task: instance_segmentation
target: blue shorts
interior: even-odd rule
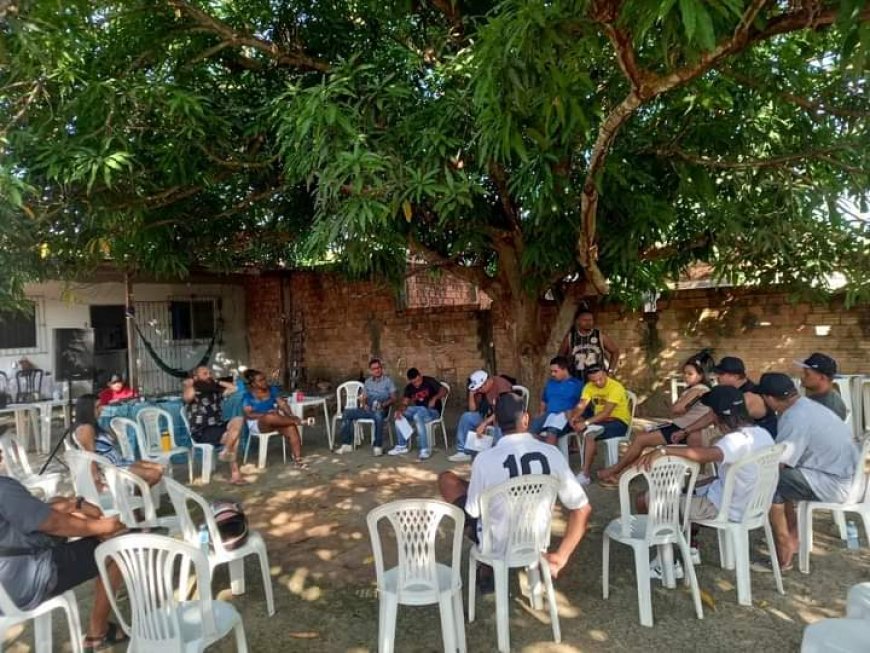
[[[604,429],[602,433],[598,434],[595,438],[596,441],[605,440],[618,437],[624,437],[629,435],[627,425],[623,422],[617,419],[613,419],[595,423]]]

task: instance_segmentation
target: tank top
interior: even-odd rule
[[[765,404],[766,411],[764,416],[754,420],[756,424],[769,432],[771,436],[775,439],[777,434],[777,415]],[[748,392],[756,393],[756,385],[751,381],[747,379],[738,389],[744,394]]]
[[[587,367],[597,364],[606,366],[601,335],[598,328],[593,328],[589,334],[583,335],[574,326],[570,333],[569,344],[575,372],[582,373]]]

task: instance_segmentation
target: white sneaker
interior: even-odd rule
[[[409,450],[407,446],[400,445],[396,445],[394,448],[388,451],[388,455],[394,456],[408,454]]]
[[[335,453],[340,455],[345,454],[352,453],[354,450],[352,445],[344,444],[338,447],[335,451]]]
[[[472,456],[467,453],[463,452],[458,452],[448,457],[448,461],[458,463],[467,462],[472,460]]]
[[[586,474],[582,472],[577,474],[576,479],[579,484],[585,487],[590,485],[592,481]]]
[[[373,447],[373,448],[372,452],[374,457],[379,457],[383,455],[383,449],[380,447]]]
[[[697,566],[701,564],[701,558],[699,549],[695,547],[690,547],[689,549],[690,553],[690,557],[693,565]]]
[[[650,579],[663,580],[664,573],[662,564],[658,556],[650,563]],[[684,570],[682,564],[679,560],[674,561],[675,580],[679,580],[684,578]]]
[[[418,460],[422,461],[430,458],[431,454],[430,450],[426,449],[421,449],[418,456]]]

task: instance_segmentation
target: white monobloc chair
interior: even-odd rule
[[[102,490],[98,488],[94,475],[94,464],[99,471],[100,465],[111,465],[110,461],[102,456],[87,451],[76,449],[69,449],[64,454],[65,461],[69,467],[74,490],[77,496],[81,496],[88,502],[99,507],[104,511],[116,509],[113,495],[107,488]]]
[[[59,485],[63,477],[61,473],[51,472],[41,475],[34,473],[25,450],[11,434],[7,434],[0,437],[0,448],[3,454],[3,464],[7,471],[8,475],[17,480],[33,494],[41,494],[47,499],[57,495]]]
[[[736,570],[738,603],[745,606],[752,606],[749,549],[749,531],[763,527],[770,556],[777,592],[784,594],[780,569],[768,514],[779,477],[779,464],[786,445],[779,444],[756,452],[731,465],[725,478],[720,509],[715,519],[689,521],[698,525],[717,529],[719,541],[720,563],[723,568]],[[732,521],[729,516],[738,475],[748,469],[754,467],[757,480],[748,498],[744,512],[740,521]]]
[[[354,448],[361,445],[364,442],[366,426],[370,430],[371,438],[373,442],[375,425],[374,419],[368,418],[362,418],[354,421],[354,437],[353,444]],[[390,438],[392,444],[394,441],[391,425],[392,411],[392,406],[390,406],[385,414],[383,424],[383,428]]]
[[[530,390],[526,386],[520,385],[513,385],[512,388],[513,392],[520,395],[522,397],[524,404],[524,409],[527,413],[529,409],[530,397]]]
[[[699,587],[685,534],[687,519],[680,520],[680,506],[686,507],[693,491],[699,468],[698,464],[679,457],[664,456],[654,460],[649,471],[631,467],[620,476],[619,491],[621,516],[608,524],[603,535],[603,599],[609,597],[609,563],[610,541],[614,540],[632,547],[635,561],[641,626],[653,627],[649,551],[650,547],[657,547],[663,570],[664,585],[669,588],[676,587],[673,551],[674,544],[679,548],[684,561],[686,584],[691,587],[697,617],[702,620],[703,616]],[[647,515],[631,514],[630,481],[640,475],[646,478],[649,489],[649,510]],[[682,493],[688,477],[686,496]]]
[[[187,653],[200,652],[234,631],[237,651],[246,653],[248,649],[242,619],[231,603],[212,599],[210,569],[205,555],[194,546],[178,540],[154,534],[133,534],[113,538],[101,544],[95,551],[96,561],[113,610],[121,627],[130,638],[129,651],[139,653]],[[109,560],[114,562],[121,573],[130,607],[120,610],[118,592],[113,589],[107,569]],[[176,598],[186,596],[186,589],[182,583],[192,565],[199,591],[197,599],[187,601]]]
[[[494,574],[496,599],[496,615],[498,650],[504,653],[510,650],[509,621],[509,570],[513,568],[527,568],[533,608],[540,609],[540,573],[547,594],[554,641],[561,642],[561,635],[554,590],[549,565],[544,555],[549,547],[552,512],[559,487],[557,478],[544,475],[523,475],[485,490],[480,499],[480,519],[482,534],[480,545],[472,546],[469,555],[468,590],[468,620],[473,623],[475,616],[475,581],[478,562],[491,566]],[[497,520],[501,535],[508,539],[502,542],[496,541],[490,525]]]
[[[2,639],[7,629],[22,623],[33,620],[35,628],[35,653],[53,653],[51,614],[55,609],[61,609],[65,612],[69,628],[70,642],[74,653],[80,653],[83,649],[83,637],[80,625],[80,617],[74,592],[69,590],[44,602],[34,609],[30,610],[22,610],[17,607],[2,585],[0,587],[0,644],[2,649]]]
[[[287,452],[286,439],[277,431],[261,432],[255,420],[246,420],[248,427],[248,436],[243,457],[243,464],[247,463],[249,451],[252,440],[257,439],[258,443],[258,469],[263,469],[266,465],[268,450],[268,445],[270,438],[277,437],[281,440],[284,465],[287,461]]]
[[[208,562],[210,571],[223,564],[228,564],[232,595],[245,594],[244,558],[253,555],[258,557],[267,605],[267,611],[270,616],[275,614],[274,600],[267,549],[263,538],[257,531],[249,530],[247,539],[240,547],[230,550],[224,546],[212,511],[207,501],[197,493],[172,479],[164,479],[165,483],[178,518],[183,539],[191,545],[199,546],[198,526],[194,521],[188,503],[195,503],[202,511],[209,534],[209,547]]]
[[[449,450],[446,427],[444,421],[444,414],[451,391],[451,387],[448,383],[441,381],[441,386],[445,388],[446,392],[445,396],[441,399],[441,408],[439,417],[434,420],[426,423],[427,437],[430,449],[434,449],[434,443],[435,427],[440,428],[443,438],[445,451]]]
[[[158,517],[153,497],[155,493],[159,498],[159,487],[154,493],[145,481],[128,470],[117,467],[109,463],[98,463],[99,468],[105,478],[108,489],[112,496],[114,507],[118,511],[121,521],[129,528],[167,527],[171,534],[179,533],[179,519],[175,516]]]
[[[619,444],[629,441],[638,403],[637,395],[631,391],[627,391],[630,411],[630,420],[623,436],[610,438],[603,441],[605,447],[605,466],[615,465],[619,459]],[[600,433],[602,427],[592,424],[582,434],[571,433],[559,440],[560,447],[567,460],[569,438],[574,438],[579,449],[582,467],[585,459],[585,437],[594,437]]]
[[[466,652],[466,645],[462,605],[461,554],[464,514],[458,507],[441,501],[421,499],[391,502],[373,509],[366,518],[372,544],[379,597],[378,653],[391,653],[394,649],[395,630],[398,605],[419,606],[437,604],[440,610],[443,644],[445,653]],[[384,555],[379,528],[381,520],[387,520],[395,533],[397,549],[397,566],[385,570]],[[438,561],[436,546],[439,528],[444,520],[450,521],[451,555],[447,564]]]
[[[336,390],[336,411],[332,418],[332,429],[327,431],[330,451],[334,449],[334,434],[338,432],[338,425],[343,418],[343,411],[357,408],[359,404],[359,398],[364,390],[364,384],[358,381],[348,381],[339,385]]]
[[[187,457],[189,477],[189,482],[193,483],[194,474],[193,469],[193,458],[190,448],[177,445],[174,432],[174,423],[172,415],[168,412],[162,409],[154,407],[148,407],[139,411],[137,415],[137,421],[142,429],[136,434],[143,437],[138,442],[141,458],[163,464],[166,470],[171,470],[171,458],[176,455],[182,455]],[[161,441],[162,429],[169,433],[170,447],[169,451],[163,451]]]
[[[798,531],[800,543],[799,548],[799,568],[802,573],[809,573],[809,560],[813,545],[813,511],[830,511],[835,517],[836,523],[845,525],[845,513],[856,513],[861,517],[868,542],[870,544],[870,478],[866,472],[866,466],[870,453],[870,431],[864,437],[850,490],[845,502],[841,503],[800,501],[796,506]]]
[[[870,583],[864,582],[851,587],[847,596],[846,617],[825,619],[810,625],[804,631],[801,653],[864,653],[868,650],[870,641]]]
[[[137,422],[128,418],[120,417],[115,417],[110,420],[110,427],[116,438],[122,457],[133,460],[137,459],[129,436],[132,434],[137,446],[142,437],[140,433],[141,428]]]
[[[181,413],[182,422],[190,440],[194,452],[199,451],[201,455],[201,473],[200,478],[203,484],[209,483],[216,464],[215,451],[221,449],[223,446],[217,446],[207,443],[199,443],[193,440],[191,427],[188,419],[183,409]]]

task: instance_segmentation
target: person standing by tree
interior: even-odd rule
[[[602,366],[610,375],[616,371],[620,354],[619,348],[614,340],[600,331],[595,325],[593,313],[589,309],[581,308],[576,315],[574,324],[566,336],[560,348],[560,355],[566,356],[571,360],[573,373],[578,379],[584,380],[584,371],[591,366]]]

